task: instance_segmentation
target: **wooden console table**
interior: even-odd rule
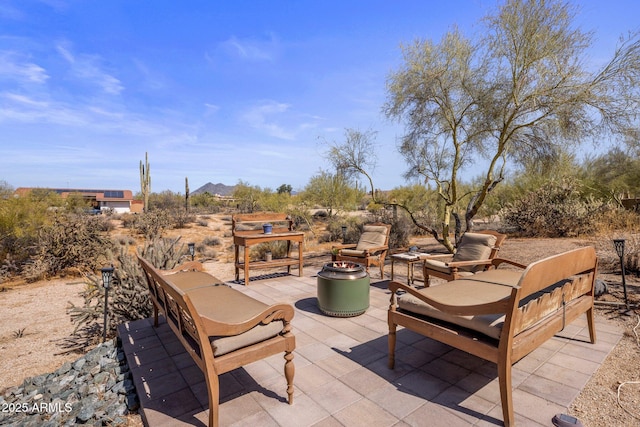
[[[258,269],[263,268],[281,267],[286,266],[289,274],[293,265],[298,265],[299,276],[303,276],[303,249],[304,233],[292,231],[292,221],[284,214],[261,214],[233,215],[233,239],[234,247],[235,279],[239,282],[239,270],[244,269],[244,282],[245,286],[249,284],[250,268]],[[250,251],[250,246],[272,241],[287,241],[287,256],[283,258],[278,258],[267,261],[250,261],[249,257]],[[261,228],[263,223],[273,223],[273,232],[265,235]],[[298,258],[290,258],[291,243],[298,243]],[[260,225],[260,229],[239,230],[241,224],[245,226]],[[289,224],[283,227],[278,226],[279,222],[284,222]],[[243,255],[241,260],[239,247],[243,247]]]

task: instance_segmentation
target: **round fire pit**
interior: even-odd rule
[[[333,262],[324,265],[322,270],[317,275],[317,290],[318,304],[321,311],[327,315],[337,317],[351,317],[363,314],[369,306],[369,301],[370,279],[364,267],[359,264],[348,262]]]

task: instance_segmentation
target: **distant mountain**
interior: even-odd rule
[[[231,194],[235,188],[235,186],[228,186],[221,183],[214,184],[210,182],[195,190],[191,194],[195,195],[200,194],[207,192],[212,195],[216,195],[217,194],[222,196],[226,196]]]

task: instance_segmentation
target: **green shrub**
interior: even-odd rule
[[[582,197],[577,185],[573,180],[565,179],[558,182],[554,181],[529,193],[519,200],[508,205],[503,212],[503,219],[506,225],[514,228],[514,230],[524,236],[553,237],[570,237],[592,232],[596,226],[598,217],[605,209],[603,202],[589,198]]]

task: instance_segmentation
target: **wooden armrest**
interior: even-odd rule
[[[516,262],[508,259],[502,258],[496,258],[492,260],[492,264],[497,268],[501,263],[509,264],[522,269],[526,269],[527,265]]]
[[[338,244],[340,245],[336,245],[332,246],[332,249],[352,249],[357,247],[357,244]]]
[[[365,253],[367,254],[371,254],[383,251],[388,249],[388,246],[379,246],[377,247],[372,247],[364,249]]]
[[[443,258],[450,258],[454,255],[452,254],[432,254],[434,255],[430,255],[422,257],[423,260],[428,260],[432,259],[437,260]]]
[[[492,264],[492,260],[488,259],[484,260],[479,260],[463,261],[449,262],[445,263],[446,266],[454,268],[466,266],[485,265],[490,265]]]
[[[256,326],[260,324],[268,324],[274,321],[281,320],[284,322],[283,329],[286,332],[290,327],[289,325],[294,316],[294,311],[292,306],[288,304],[276,304],[267,307],[261,312],[241,323],[234,323],[236,324],[222,322],[211,318],[207,316],[201,316],[207,336],[227,336],[238,335],[248,331]]]

